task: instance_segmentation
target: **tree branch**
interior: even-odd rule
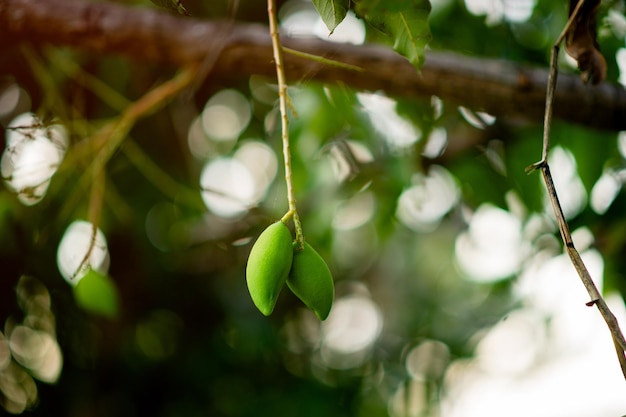
[[[114,3],[59,0],[1,0],[0,5],[0,48],[12,46],[19,41],[77,48],[92,54],[120,54],[141,62],[145,61],[179,66],[201,62],[208,56],[220,54],[211,74],[218,77],[246,76],[253,74],[275,76],[271,40],[266,27],[252,24],[209,21],[180,17],[156,10],[123,6]],[[371,45],[359,46],[338,44],[316,39],[299,39],[283,36],[283,46],[360,67],[363,71],[328,65],[292,54],[285,54],[286,71],[291,80],[313,80],[321,82],[341,83],[363,90],[380,90],[397,97],[428,97],[434,94],[449,102],[488,112],[498,116],[522,118],[537,122],[542,121],[548,71],[501,60],[472,58],[459,55],[428,52],[425,65],[420,73],[406,60],[387,47]],[[607,130],[626,130],[626,91],[620,86],[605,83],[595,87],[583,84],[576,74],[561,74],[555,94],[554,118]]]

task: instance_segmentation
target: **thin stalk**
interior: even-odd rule
[[[88,221],[92,224],[92,233],[89,245],[87,250],[79,265],[69,280],[75,280],[85,269],[85,267],[90,267],[90,261],[91,255],[96,245],[97,233],[101,216],[103,203],[103,199],[105,188],[105,183],[106,179],[104,171],[94,171],[92,180],[90,197],[87,216]]]
[[[563,212],[548,164],[548,157],[550,145],[550,132],[554,102],[554,93],[556,86],[558,72],[557,68],[559,48],[572,24],[575,20],[585,0],[579,0],[566,25],[553,47],[550,62],[550,69],[547,87],[542,150],[542,159],[528,167],[526,172],[531,172],[540,169],[555,216],[565,249],[570,259],[589,295],[591,300],[586,304],[590,306],[596,305],[601,315],[605,321],[610,331],[624,378],[626,379],[626,341],[616,318],[609,308],[590,275],[579,253],[574,245],[568,225]]]
[[[317,55],[293,49],[283,46],[282,51],[294,56],[307,59],[322,64],[357,72],[363,72],[366,70],[362,67],[327,58]]]
[[[81,264],[76,273],[80,272],[90,257],[95,243],[95,231],[98,227],[103,201],[106,164],[119,148],[136,122],[140,119],[154,112],[166,104],[171,98],[185,89],[194,79],[197,69],[193,67],[184,69],[173,78],[151,90],[139,99],[131,104],[116,118],[96,132],[89,142],[90,147],[97,149],[96,153],[87,169],[81,178],[77,180],[77,185],[74,192],[81,194],[91,183],[92,191],[89,205],[88,216],[94,227],[94,233],[92,242]],[[60,214],[61,218],[67,217],[69,206]]]
[[[285,172],[285,177],[289,210],[281,220],[285,222],[291,217],[294,222],[296,237],[296,241],[299,247],[302,247],[304,240],[302,228],[297,211],[295,197],[292,180],[292,171],[289,132],[288,103],[287,87],[281,43],[280,42],[275,0],[268,0],[268,10],[270,33],[277,76],[279,99],[279,108],[281,117],[282,135],[281,133]]]

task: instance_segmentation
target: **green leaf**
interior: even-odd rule
[[[428,23],[428,19],[431,8],[429,0],[414,0],[411,6],[400,11],[393,12],[384,10],[390,10],[390,5],[385,9],[380,6],[373,5],[368,3],[369,6],[376,6],[364,16],[368,23],[380,30],[391,38],[394,50],[404,56],[417,68],[421,68],[424,62],[425,48],[431,37],[430,29]],[[399,3],[395,5],[399,10]]]
[[[161,7],[174,11],[182,15],[189,16],[190,15],[185,8],[181,1],[182,0],[149,0],[154,4]]]
[[[76,302],[82,308],[92,313],[104,316],[108,318],[116,318],[119,312],[119,297],[117,289],[112,279],[108,276],[91,269],[78,283],[73,289]]]
[[[345,18],[349,7],[349,0],[313,0],[313,3],[322,19],[328,28],[331,34],[333,33],[335,29]]]
[[[415,0],[359,0],[355,2],[357,13],[361,15],[374,14],[379,14],[391,12],[398,12],[410,9],[416,4]]]

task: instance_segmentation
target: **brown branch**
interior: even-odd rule
[[[206,21],[176,16],[153,9],[128,7],[112,3],[62,0],[1,0],[0,5],[0,47],[9,47],[19,41],[72,47],[94,54],[122,54],[136,61],[162,63],[177,66],[201,62],[208,56],[221,54],[211,75],[219,77],[246,76],[252,74],[275,76],[270,35],[266,27],[252,24]],[[397,97],[426,97],[436,95],[449,102],[489,112],[497,116],[520,117],[536,122],[542,121],[548,71],[501,60],[471,58],[459,55],[428,52],[425,65],[420,74],[403,58],[386,47],[373,45],[357,46],[332,43],[316,39],[298,39],[282,36],[285,47],[325,57],[363,68],[362,72],[325,64],[291,54],[285,54],[286,71],[291,80],[308,80],[343,83],[362,90],[380,90]],[[620,86],[606,83],[596,87],[584,85],[576,74],[561,74],[555,94],[555,118],[607,130],[626,130],[626,91]]]
[[[556,221],[567,253],[591,299],[586,305],[591,306],[596,305],[610,331],[618,359],[624,378],[626,378],[626,340],[616,318],[612,313],[594,282],[573,242],[569,227],[562,209],[549,167],[548,158],[550,139],[550,130],[555,102],[554,101],[558,73],[557,66],[560,46],[574,23],[580,18],[580,13],[587,0],[579,0],[572,12],[564,29],[552,48],[550,63],[550,75],[547,85],[542,152],[542,157],[540,161],[528,167],[527,171],[541,170],[542,175],[553,209]]]

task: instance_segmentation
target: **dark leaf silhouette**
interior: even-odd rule
[[[578,66],[581,71],[581,77],[585,83],[599,84],[605,79],[607,66],[605,59],[599,50],[599,48],[596,37],[596,16],[601,0],[570,0],[570,7],[569,14],[572,15],[579,1],[584,2],[575,20],[569,29],[566,36],[566,52],[578,62]]]
[[[153,4],[175,12],[182,15],[189,16],[190,15],[180,0],[150,0]]]

